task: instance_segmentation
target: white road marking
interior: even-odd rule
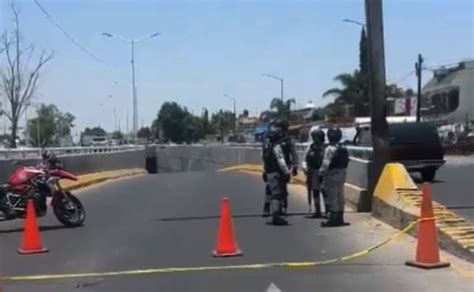
[[[266,292],[282,292],[282,290],[277,287],[274,283],[270,283],[269,287],[267,288]]]

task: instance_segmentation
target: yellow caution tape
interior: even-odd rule
[[[178,267],[160,268],[144,269],[104,272],[80,273],[70,274],[23,275],[24,276],[8,276],[1,278],[6,281],[25,281],[44,280],[65,279],[82,278],[105,277],[115,276],[138,275],[168,273],[191,272],[205,271],[226,270],[260,269],[271,268],[305,268],[331,264],[347,261],[356,258],[364,256],[397,238],[408,231],[421,221],[425,221],[427,219],[421,219],[410,223],[407,227],[406,227],[388,238],[366,249],[350,255],[323,261],[299,262],[289,262],[271,263],[251,264],[216,266],[188,267]]]

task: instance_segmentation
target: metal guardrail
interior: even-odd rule
[[[121,146],[115,146],[93,147],[65,147],[45,148],[49,151],[53,153],[58,156],[74,155],[78,155],[98,153],[104,153],[119,152],[135,150],[144,149],[144,146],[136,145],[123,145]],[[39,158],[42,152],[42,148],[22,148],[20,149],[0,149],[0,159],[6,160],[11,159],[32,159]]]

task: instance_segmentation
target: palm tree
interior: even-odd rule
[[[323,93],[323,97],[331,96],[335,96],[334,104],[343,105],[349,105],[354,107],[354,115],[364,115],[368,113],[368,97],[364,94],[367,85],[363,77],[357,69],[352,74],[348,73],[341,74],[336,76],[333,80],[338,82],[343,86],[330,89]]]
[[[276,112],[276,116],[277,116],[284,119],[289,120],[291,115],[291,106],[295,103],[295,99],[288,99],[285,101],[279,98],[275,98],[271,101],[270,105],[270,109],[274,110]]]

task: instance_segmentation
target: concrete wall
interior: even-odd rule
[[[173,147],[162,147],[157,149],[157,156],[158,172],[208,171],[216,170],[220,168],[241,164],[262,164],[260,148],[244,147],[202,146],[175,146]],[[348,168],[347,175],[347,180],[345,186],[346,201],[353,207],[359,211],[367,212],[371,210],[374,181],[372,173],[372,165],[371,161],[366,159],[371,156],[361,149],[349,149],[351,157]],[[300,162],[303,157],[303,151],[300,151]]]
[[[58,156],[63,164],[65,169],[76,175],[100,171],[133,168],[145,168],[145,150],[131,150],[122,152],[100,153],[75,155],[67,156]],[[0,182],[6,182],[9,176],[19,165],[14,165],[12,160],[0,160]],[[35,165],[40,161],[37,159],[17,159],[18,162],[23,165]]]
[[[216,147],[186,146],[177,146],[175,147],[168,147],[158,148],[157,153],[158,172],[172,172],[195,171],[206,171],[215,170],[223,167],[246,163],[261,163],[260,149],[252,148],[238,148]]]

